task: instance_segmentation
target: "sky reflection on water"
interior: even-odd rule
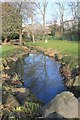
[[[47,103],[59,93],[61,93],[61,92],[66,90],[66,88],[64,86],[61,75],[59,72],[59,70],[60,64],[54,60],[49,57],[45,56],[42,54],[30,54],[29,56],[25,58],[24,71],[24,85],[25,87],[30,89],[30,91],[36,95],[38,99],[42,100],[43,102]]]

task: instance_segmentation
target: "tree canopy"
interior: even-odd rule
[[[4,3],[2,3],[2,35],[3,33],[6,38],[8,36],[12,33],[18,33],[20,28],[22,27],[22,21],[21,16],[18,9],[16,8],[14,7],[16,6],[12,6],[14,5],[8,2]]]

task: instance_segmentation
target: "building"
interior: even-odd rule
[[[64,29],[65,31],[69,31],[70,29],[70,31],[74,30],[78,30],[78,19],[73,19],[75,20],[70,20],[64,21]]]

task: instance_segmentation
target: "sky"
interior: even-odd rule
[[[52,22],[51,23],[55,21],[53,20],[57,20],[57,21],[60,25],[60,20],[59,11],[56,6],[54,0],[49,0],[47,5],[46,12],[46,22],[48,23]],[[64,17],[64,21],[69,20],[72,18],[72,15],[70,14],[69,7],[68,8],[67,3],[70,3],[68,2],[65,3],[64,1],[66,11],[65,12]],[[59,0],[57,0],[57,1],[58,1]]]
[[[59,19],[59,11],[57,10],[57,7],[55,6],[55,1],[59,2],[60,1],[61,2],[62,1],[62,2],[66,0],[47,0],[48,1],[47,9],[46,9],[46,21],[47,23],[54,22],[54,20],[57,20],[59,24],[60,23],[60,19]],[[65,4],[66,11],[64,15],[64,21],[66,21],[66,20],[70,20],[72,17],[69,11],[69,7],[67,6],[67,3],[69,3],[69,2],[75,2],[76,0],[67,0],[67,3],[64,2]],[[42,23],[42,19],[40,15],[38,15],[38,18],[36,18],[37,21],[40,21]],[[13,2],[13,0],[0,0],[2,2],[2,1],[7,1],[8,2],[12,1]],[[42,1],[44,1],[44,0],[35,0],[41,3]],[[14,2],[18,2],[18,0],[14,0]],[[30,0],[31,1],[33,2],[34,0]],[[25,0],[29,2],[29,0]],[[24,0],[21,0],[21,1],[24,1]],[[40,18],[39,20],[38,18]],[[20,1],[20,0],[19,0]],[[79,0],[80,1],[80,0]]]
[[[23,0],[0,0],[2,3],[2,1],[11,2],[9,1],[14,2],[12,1],[16,2],[25,1]],[[56,0],[48,0],[46,1],[52,2],[56,2]],[[69,2],[75,2],[77,0],[67,0]],[[25,0],[26,2],[30,2],[28,1],[34,2],[34,0]],[[44,1],[42,0],[35,0],[38,2]],[[62,2],[66,0],[58,0],[57,1],[57,2],[61,1],[59,2],[63,1]],[[78,0],[79,2],[80,0]]]
[[[54,2],[49,2],[48,5],[47,10],[46,19],[50,21],[51,19],[56,20],[59,22],[59,11],[56,6]],[[64,16],[64,20],[68,20],[71,19],[72,16],[71,15],[69,12],[69,7],[68,9],[67,3],[63,3],[65,4],[65,10],[66,8]]]

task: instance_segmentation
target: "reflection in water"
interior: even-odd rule
[[[48,57],[43,55],[44,54],[30,54],[27,58],[26,56],[24,67],[24,85],[27,89],[27,86],[33,94],[34,93],[37,97],[38,98],[46,103],[48,102],[59,93],[67,89],[64,87],[62,79],[60,74],[59,71],[60,64],[52,59]]]

